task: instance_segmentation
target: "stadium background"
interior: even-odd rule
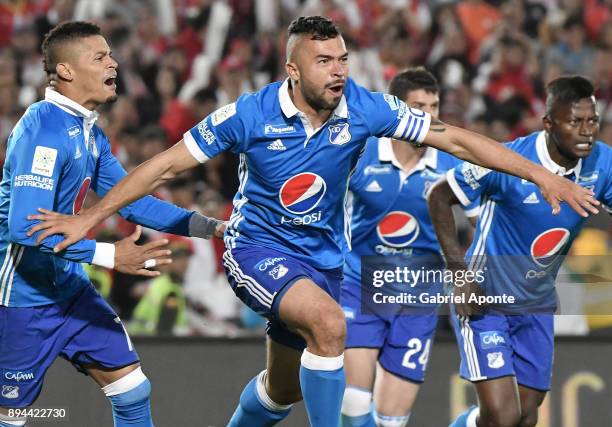
[[[372,90],[384,90],[389,79],[402,67],[424,65],[437,75],[442,87],[441,119],[504,141],[540,128],[545,83],[562,74],[579,73],[591,77],[596,84],[601,124],[600,140],[612,144],[612,0],[429,0],[1,0],[0,5],[0,139],[3,153],[9,132],[29,104],[41,98],[46,82],[41,63],[40,44],[45,32],[61,21],[71,19],[92,20],[100,25],[119,64],[118,101],[102,108],[99,123],[111,140],[114,153],[128,170],[180,140],[182,133],[219,106],[234,101],[242,92],[255,90],[272,81],[284,78],[284,55],[287,23],[299,15],[320,14],[332,18],[340,27],[349,48],[351,77]],[[263,366],[263,326],[257,316],[242,307],[227,284],[219,264],[222,241],[199,241],[177,238],[171,240],[176,262],[154,283],[91,267],[91,279],[119,313],[133,335],[153,336],[137,341],[146,371],[153,380],[153,406],[160,425],[220,425],[235,403],[243,383]],[[609,400],[612,383],[612,280],[590,284],[564,287],[565,298],[572,306],[566,312],[585,314],[558,317],[558,333],[586,337],[558,340],[554,385],[547,426],[612,425]],[[236,185],[236,158],[225,153],[159,191],[157,196],[219,218],[228,218]],[[461,385],[452,385],[458,357],[443,321],[428,377],[416,408],[412,425],[441,425],[464,404]],[[94,385],[73,374],[65,362],[57,362],[53,368],[37,407],[47,404],[68,408],[73,415],[64,425],[83,425],[80,416],[92,417],[88,425],[108,425],[106,402]],[[566,274],[593,274],[612,279],[611,246],[612,226],[606,214],[591,218],[571,252],[583,261],[567,265]],[[115,216],[95,230],[97,239],[111,241],[130,234],[133,226]],[[302,417],[295,415],[283,425],[300,425]],[[441,416],[440,421],[423,417],[419,413]],[[470,236],[467,228],[462,229],[464,241]],[[88,205],[96,200],[93,194],[87,198]]]

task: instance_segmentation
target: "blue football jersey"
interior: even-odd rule
[[[348,79],[340,103],[327,121],[319,129],[314,129],[305,115],[296,108],[290,97],[288,80],[271,84],[254,94],[245,94],[236,102],[218,109],[185,134],[184,139],[186,145],[195,158],[202,162],[226,149],[240,154],[239,176],[240,184],[234,200],[234,207],[225,236],[226,247],[234,248],[253,244],[285,252],[319,269],[339,268],[343,263],[342,250],[348,227],[344,207],[349,178],[367,138],[371,136],[386,136],[421,143],[429,130],[430,117],[427,113],[409,108],[394,96],[370,92]]]
[[[425,153],[414,168],[407,175],[402,169],[393,152],[392,144],[389,138],[370,138],[349,183],[351,212],[351,246],[347,251],[344,272],[347,282],[360,283],[361,257],[368,256],[422,256],[441,255],[441,250],[429,215],[426,197],[428,191],[435,182],[444,176],[447,171],[459,164],[461,160],[447,153],[428,147]],[[466,208],[466,215],[477,216],[479,208],[478,199]]]
[[[55,256],[52,248],[64,238],[58,235],[51,236],[43,241],[39,247],[35,245],[37,234],[29,238],[26,233],[37,221],[26,220],[28,215],[37,213],[39,207],[70,215],[78,213],[90,188],[102,197],[127,174],[111,152],[109,141],[95,122],[98,115],[55,91],[47,89],[44,100],[31,105],[12,131],[9,137],[0,190],[0,305],[26,307],[48,304],[68,298],[83,286],[89,285],[89,280],[80,263],[92,261],[95,251],[96,241],[83,239]],[[148,195],[124,208],[119,213],[128,220],[151,228],[176,234],[188,235],[188,224],[192,213]]]
[[[585,220],[565,203],[558,215],[552,215],[550,206],[545,200],[536,185],[526,180],[467,163],[463,163],[447,173],[447,180],[458,199],[465,205],[479,197],[481,198],[481,209],[475,237],[466,255],[466,260],[471,268],[484,274],[486,293],[493,296],[507,295],[516,297],[514,305],[503,307],[509,310],[515,308],[524,312],[526,308],[549,309],[556,308],[555,278],[562,262]],[[549,156],[544,132],[537,132],[507,144],[508,148],[555,173],[566,177],[585,187],[593,190],[596,198],[608,207],[612,205],[612,149],[601,142],[596,142],[591,153],[587,158],[581,159],[573,169],[567,170],[554,162]]]

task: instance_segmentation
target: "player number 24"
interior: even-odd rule
[[[423,349],[421,354],[417,360],[423,370],[426,367],[429,356],[431,340],[430,338],[426,341],[424,349],[421,340],[417,338],[411,338],[408,343],[408,349],[405,354],[402,360],[402,366],[403,366],[409,369],[416,369],[416,363],[410,360],[412,356],[418,353]]]

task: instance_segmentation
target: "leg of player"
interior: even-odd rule
[[[522,427],[535,427],[538,420],[538,409],[546,396],[546,392],[519,385],[519,390],[521,409],[521,418],[519,426]]]
[[[376,425],[379,427],[403,427],[407,425],[409,419],[412,406],[416,398],[420,385],[399,377],[387,371],[382,366],[378,365],[374,390],[375,415]]]
[[[0,427],[7,427],[24,426],[26,422],[27,418],[25,417],[21,417],[9,416],[9,409],[0,407]]]
[[[309,279],[304,278],[296,281],[284,295],[279,306],[280,319],[292,330],[300,334],[308,344],[301,357],[300,384],[305,406],[312,427],[337,426],[340,418],[340,411],[345,385],[343,354],[346,331],[346,325],[343,311],[333,298]]]
[[[490,426],[501,427],[514,427],[518,426],[521,418],[521,410],[518,387],[514,376],[507,376],[490,380],[486,380],[475,383],[479,403],[479,407],[472,407],[458,417],[449,427],[486,427]]]
[[[376,363],[379,353],[379,349],[369,348],[350,348],[345,350],[344,360],[346,376],[346,387],[342,403],[342,427],[376,427],[372,411],[372,391],[376,370]]]
[[[139,362],[119,369],[107,369],[99,367],[89,366],[85,367],[88,374],[101,386],[102,390],[111,402],[115,427],[153,427],[150,404],[151,383],[142,371]]]
[[[276,342],[268,337],[267,342],[267,368],[250,381],[241,394],[239,404],[227,427],[248,427],[252,426],[263,427],[272,426],[287,416],[291,410],[292,404],[302,399],[299,381],[299,372],[301,352]]]

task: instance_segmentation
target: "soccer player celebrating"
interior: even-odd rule
[[[344,41],[334,24],[324,17],[299,17],[290,24],[287,46],[287,80],[270,84],[258,92],[241,96],[238,101],[218,109],[185,134],[183,140],[138,167],[100,202],[84,214],[70,218],[48,214],[36,215],[44,223],[34,226],[33,231],[43,230],[38,239],[54,234],[64,234],[67,239],[56,247],[60,250],[84,237],[83,233],[124,205],[149,193],[181,172],[194,167],[227,149],[240,154],[240,187],[234,199],[234,208],[225,235],[224,263],[229,280],[238,297],[254,310],[268,318],[267,368],[246,385],[229,426],[269,426],[286,417],[293,403],[303,399],[312,426],[335,426],[339,421],[345,382],[343,363],[345,332],[344,315],[338,303],[342,274],[345,221],[343,206],[349,177],[368,136],[391,137],[418,144],[425,143],[472,162],[518,175],[537,183],[557,211],[560,200],[565,200],[582,214],[598,210],[590,192],[549,172],[485,137],[435,121],[425,112],[409,108],[395,97],[367,91],[348,78],[348,55]]]
[[[128,273],[155,276],[160,273],[146,269],[171,262],[163,239],[137,247],[141,227],[131,236],[115,244],[83,240],[60,251],[52,251],[62,236],[48,236],[36,243],[36,237],[26,232],[36,221],[26,219],[27,214],[39,207],[67,214],[78,214],[90,188],[103,197],[126,173],[110,152],[109,141],[95,122],[98,115],[95,108],[116,98],[117,65],[98,27],[90,23],[72,22],[55,27],[45,38],[43,45],[45,68],[54,86],[46,90],[45,99],[30,106],[9,137],[3,179],[0,185],[0,256],[2,260],[0,287],[0,404],[0,426],[25,425],[25,418],[12,416],[8,409],[25,408],[35,401],[41,390],[45,373],[57,356],[62,356],[98,383],[111,402],[116,426],[152,426],[149,401],[150,383],[140,367],[139,358],[118,316],[95,290],[80,263],[92,263]],[[119,212],[128,220],[159,230],[183,235],[212,233],[218,223],[147,195]]]
[[[348,185],[352,195],[351,249],[347,254],[340,302],[347,321],[347,334],[345,355],[346,387],[342,408],[342,423],[343,427],[362,426],[387,426],[400,427],[407,424],[412,406],[425,375],[426,365],[437,322],[436,306],[424,304],[420,314],[404,313],[396,316],[383,309],[370,308],[371,313],[361,313],[361,256],[391,256],[395,259],[413,258],[415,264],[424,261],[425,266],[413,265],[413,269],[441,267],[442,263],[439,246],[429,217],[425,193],[448,170],[460,163],[459,159],[430,147],[416,147],[394,139],[384,138],[370,138]],[[437,120],[439,109],[439,88],[435,77],[422,67],[403,71],[396,75],[389,84],[389,93],[406,102],[407,106],[425,111]],[[422,291],[433,291],[437,284],[424,284]],[[476,217],[479,208],[477,202],[468,213]],[[374,390],[375,412],[371,412],[372,390]]]
[[[477,294],[497,297],[505,293],[515,298],[514,307],[511,300],[482,307],[478,312],[474,304],[460,304],[456,306],[457,315],[453,320],[461,356],[460,375],[474,383],[478,395],[479,407],[472,407],[453,423],[452,427],[479,426],[536,426],[538,409],[550,387],[553,358],[553,314],[556,307],[555,278],[563,258],[584,222],[584,218],[569,209],[564,209],[556,216],[551,215],[540,190],[528,181],[465,163],[448,172],[447,178],[432,189],[429,200],[430,212],[445,256],[454,262],[461,257],[454,232],[451,205],[460,203],[465,205],[479,197],[483,201],[475,238],[467,253],[466,260],[471,270],[484,272],[482,285],[472,283]],[[543,119],[544,130],[516,140],[507,145],[509,149],[537,163],[566,180],[591,189],[604,206],[612,206],[612,151],[610,147],[596,140],[599,124],[593,85],[584,77],[574,76],[555,79],[547,87],[546,114]],[[472,290],[455,289],[457,294],[470,294]]]

